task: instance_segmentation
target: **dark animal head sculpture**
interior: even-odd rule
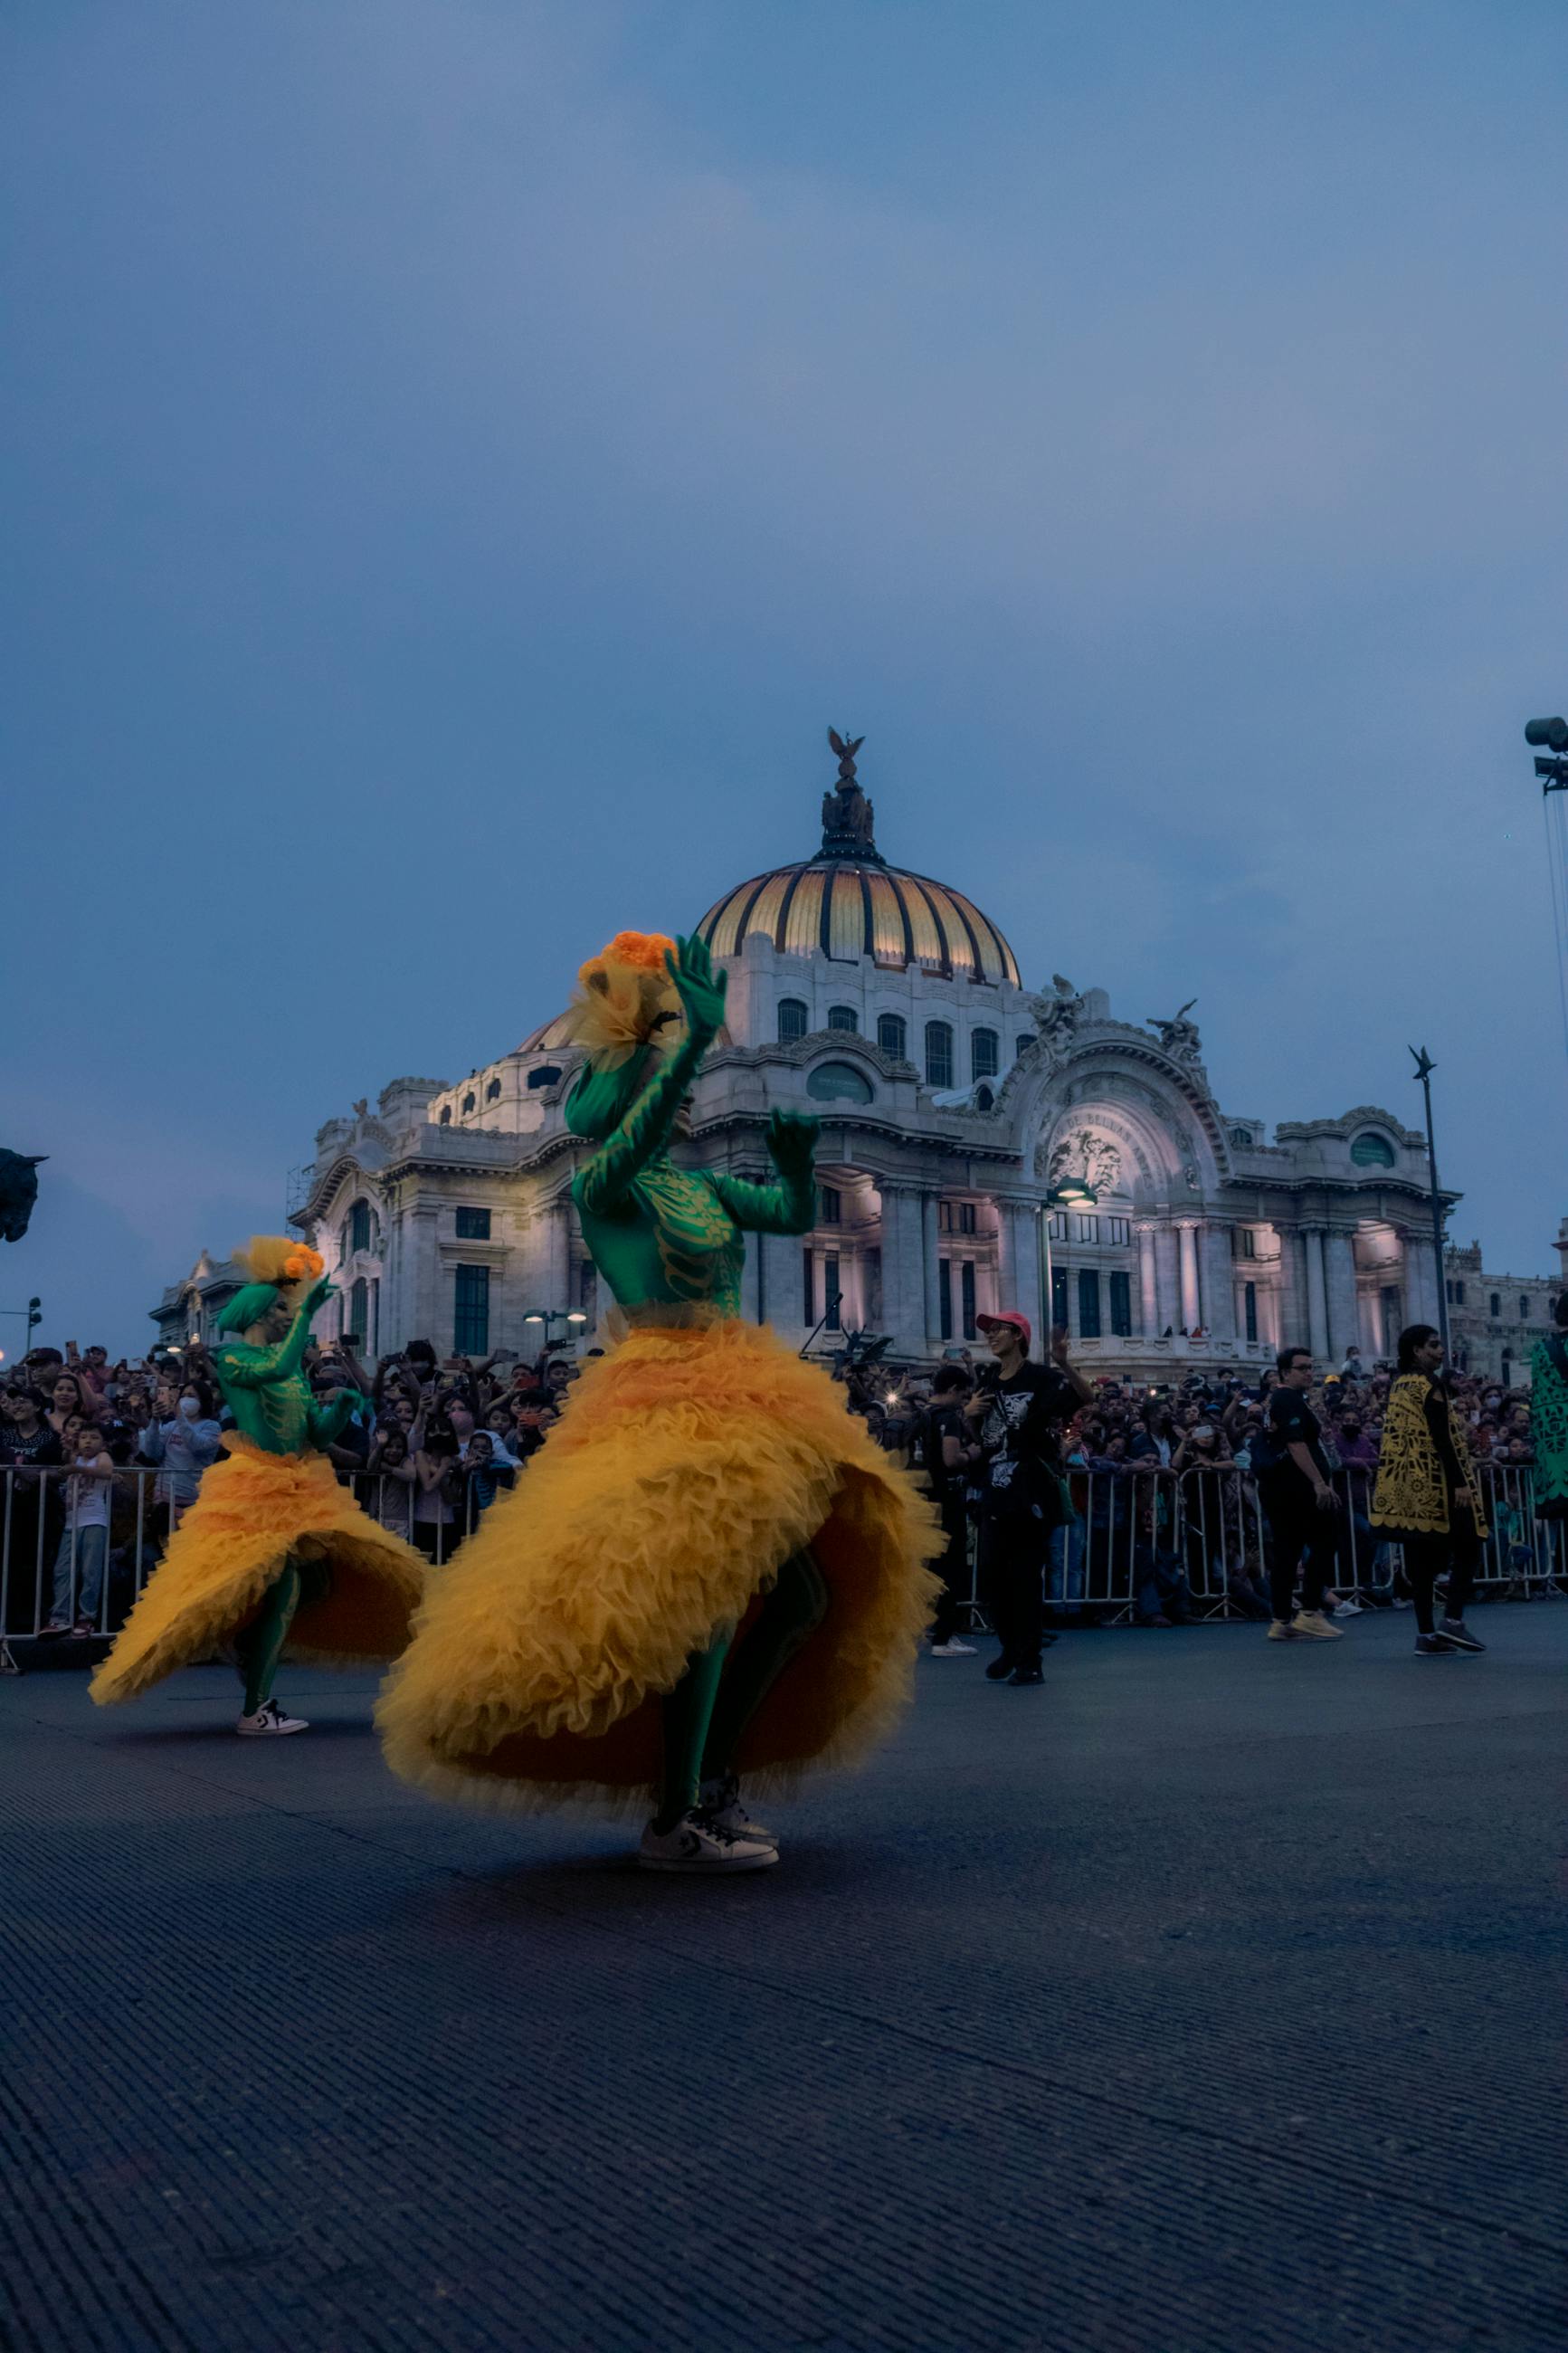
[[[26,1234],[39,1187],[35,1169],[47,1155],[26,1155],[0,1148],[0,1239],[12,1242],[19,1241]]]

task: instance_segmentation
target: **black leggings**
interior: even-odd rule
[[[1320,1509],[1313,1501],[1303,1506],[1292,1503],[1267,1508],[1272,1542],[1269,1577],[1272,1613],[1276,1621],[1289,1622],[1294,1613],[1293,1595],[1299,1569],[1301,1577],[1303,1610],[1320,1611],[1337,1556],[1343,1516],[1339,1509]]]
[[[946,1550],[934,1565],[936,1574],[942,1579],[942,1590],[938,1599],[931,1633],[933,1644],[945,1644],[958,1633],[966,1616],[971,1587],[968,1550],[968,1520],[962,1503],[943,1503],[942,1509],[942,1526],[947,1538]]]
[[[1447,1571],[1450,1581],[1445,1615],[1455,1620],[1461,1619],[1473,1592],[1475,1574],[1481,1555],[1481,1541],[1468,1514],[1454,1512],[1452,1530],[1447,1535],[1408,1535],[1404,1541],[1404,1566],[1413,1592],[1418,1630],[1425,1635],[1434,1632],[1434,1588],[1436,1578]]]

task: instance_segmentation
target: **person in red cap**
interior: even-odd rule
[[[1089,1385],[1069,1361],[1067,1327],[1058,1325],[1052,1335],[1050,1366],[1029,1362],[1030,1319],[1015,1308],[975,1318],[993,1358],[968,1409],[984,1457],[978,1557],[980,1590],[1001,1643],[1000,1655],[984,1669],[988,1678],[1022,1686],[1042,1683],[1043,1571],[1052,1529],[1065,1519],[1060,1428],[1092,1396]]]

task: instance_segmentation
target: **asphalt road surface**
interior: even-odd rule
[[[638,1873],[628,1828],[569,1815],[516,1820],[436,1805],[390,1780],[368,1727],[372,1679],[290,1671],[279,1689],[313,1728],[278,1745],[234,1738],[235,1684],[216,1669],[187,1673],[130,1709],[99,1713],[68,1672],[0,1682],[0,2342],[16,2353],[817,2353],[888,2348],[1180,2353],[1568,2348],[1568,2196],[1562,2047],[1568,1604],[1479,1609],[1488,1656],[1415,1662],[1408,1613],[1360,1618],[1333,1646],[1268,1646],[1257,1627],[1074,1633],[1050,1651],[1041,1691],[987,1685],[977,1661],[921,1662],[916,1706],[877,1761],[774,1813],[784,1858],[773,1872],[716,1885]]]

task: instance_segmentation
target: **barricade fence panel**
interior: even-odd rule
[[[1069,1470],[1064,1480],[1072,1516],[1042,1536],[1043,1597],[1054,1622],[1123,1622],[1159,1616],[1257,1617],[1266,1609],[1271,1541],[1255,1479],[1236,1466],[1195,1466],[1181,1472],[1144,1462]],[[154,1466],[121,1465],[106,1476],[18,1464],[0,1472],[0,1642],[54,1635],[104,1638],[119,1629],[187,1506],[171,1499]],[[1479,1593],[1568,1594],[1568,1522],[1536,1517],[1531,1466],[1486,1464],[1478,1470],[1487,1525],[1476,1582]],[[458,1465],[437,1479],[407,1470],[342,1474],[363,1510],[443,1567],[518,1472],[469,1471]],[[1370,1524],[1373,1470],[1351,1465],[1333,1473],[1340,1506],[1335,1590],[1394,1598],[1403,1584],[1402,1551]],[[968,1548],[971,1624],[989,1624],[973,1518]]]

